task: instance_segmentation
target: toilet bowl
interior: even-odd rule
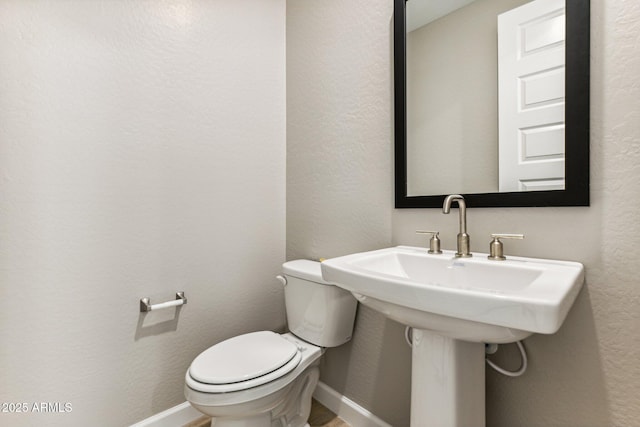
[[[322,280],[319,263],[305,260],[289,261],[283,265],[284,277],[278,276],[285,286],[285,304],[290,333],[280,334],[269,331],[259,331],[233,337],[209,348],[195,358],[185,376],[185,396],[194,408],[214,419],[213,425],[217,427],[301,427],[306,425],[311,406],[311,396],[318,382],[320,358],[327,347],[339,346],[351,339],[357,302],[351,294]]]

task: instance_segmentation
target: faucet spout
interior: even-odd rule
[[[445,198],[443,205],[443,214],[450,214],[451,205],[454,201],[458,204],[459,212],[459,232],[457,236],[457,251],[455,255],[457,257],[471,257],[470,248],[470,238],[467,233],[466,218],[466,204],[463,196],[455,194],[457,195],[450,195]]]

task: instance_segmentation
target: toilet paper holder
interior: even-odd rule
[[[181,292],[176,292],[176,296],[175,300],[165,302],[151,305],[150,298],[145,297],[140,299],[140,312],[147,312],[165,308],[180,306],[186,304],[187,304],[187,299],[183,291],[179,291]]]

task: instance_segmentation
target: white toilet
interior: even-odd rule
[[[319,378],[319,361],[326,347],[336,347],[350,340],[352,334],[357,302],[350,293],[322,280],[320,263],[307,260],[297,260],[283,263],[283,276],[277,276],[285,285],[285,305],[290,333],[280,334],[269,331],[252,332],[228,339],[209,348],[196,357],[186,374],[185,396],[192,406],[213,418],[213,427],[301,427],[306,425],[311,406],[311,397]]]

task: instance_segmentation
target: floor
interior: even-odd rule
[[[337,416],[337,415],[321,404],[314,399],[313,398],[311,413],[308,421],[311,427],[350,427],[350,425]]]
[[[345,422],[332,412],[313,398],[311,413],[309,419],[309,423],[311,427],[350,427],[350,425]],[[211,427],[211,418],[204,416],[182,427]]]

